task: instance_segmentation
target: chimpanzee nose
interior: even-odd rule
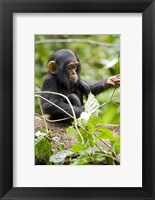
[[[72,75],[75,75],[75,71],[72,71]]]

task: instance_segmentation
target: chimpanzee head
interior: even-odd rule
[[[79,78],[80,78],[80,62],[76,55],[70,50],[68,49],[62,49],[57,51],[49,58],[48,63],[49,72],[54,76],[56,77],[59,82],[63,83],[67,88],[70,87],[71,84],[75,84],[77,83]]]

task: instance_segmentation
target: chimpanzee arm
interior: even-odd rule
[[[95,95],[97,95],[107,89],[113,87],[119,87],[120,83],[120,75],[118,74],[119,75],[112,76],[104,80],[99,81],[91,83],[86,83],[85,81],[81,80],[80,81],[79,86],[80,84],[80,88],[84,96],[85,94],[86,96],[90,93],[88,92],[92,92]]]
[[[93,83],[91,83],[89,84],[91,92],[95,95],[96,95],[109,88],[114,87],[119,87],[120,85],[120,76],[119,74],[108,78],[104,80]]]
[[[90,89],[90,91],[93,93],[91,94],[97,95],[104,91],[105,90],[112,87],[113,86],[107,83],[107,79],[104,80],[100,81],[98,81],[93,83],[89,83]]]
[[[89,83],[86,82],[81,79],[80,78],[78,85],[78,87],[82,93],[82,95],[86,95],[87,96],[88,95],[90,91],[90,87]]]
[[[82,80],[80,82],[80,90],[82,91],[83,95],[87,95],[86,96],[90,93],[88,92],[92,92],[92,94],[97,95],[106,89],[110,88],[111,87],[113,86],[107,83],[107,79],[104,80],[91,83],[88,83]]]

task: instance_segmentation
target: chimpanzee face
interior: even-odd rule
[[[78,78],[77,71],[76,71],[79,64],[76,60],[74,62],[70,62],[67,66],[66,69],[67,67],[67,73],[69,81],[74,83],[77,82]]]
[[[70,83],[75,83],[78,81],[79,75],[78,76],[80,69],[80,63],[78,59],[75,54],[71,51],[67,49],[61,49],[53,54],[50,58],[48,64],[49,71],[53,74],[57,76],[60,81],[61,82],[65,82],[66,85]]]

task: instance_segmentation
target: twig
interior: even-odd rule
[[[39,104],[42,115],[44,116],[44,114],[42,108],[39,97],[37,98],[39,103]],[[47,132],[48,131],[48,127],[46,122],[45,117],[43,117],[44,123],[45,123],[46,131]]]
[[[100,107],[104,106],[105,104],[109,103],[115,100],[116,98],[114,100],[113,97],[116,90],[116,88],[115,87],[111,96],[110,100],[100,105]],[[117,98],[118,98],[118,97]]]
[[[121,97],[117,97],[112,100],[110,100],[100,105],[99,107],[101,107],[117,99]]]
[[[58,106],[52,102],[47,99],[46,99],[43,97],[39,95],[35,95],[38,96],[48,102],[55,106],[64,112],[72,118],[74,119],[74,121],[75,127],[77,131],[81,138],[83,144],[84,140],[78,128],[77,120],[76,117],[75,112],[71,103],[68,97],[60,93],[48,91],[41,91],[39,92],[35,92],[35,94],[39,94],[43,93],[48,94],[53,94],[61,96],[66,99],[69,104],[69,105],[71,108],[73,115],[74,116],[72,116],[63,109]]]
[[[106,47],[110,47],[119,48],[119,44],[112,44],[100,42],[92,40],[86,39],[49,39],[45,40],[40,40],[35,42],[36,46],[38,44],[55,43],[59,43],[57,42],[62,43],[86,43],[94,45],[98,45]]]
[[[64,118],[56,120],[50,120],[45,117],[45,120],[48,122],[54,123],[55,122],[64,121],[68,119],[70,119],[70,117],[66,118]],[[39,113],[35,113],[35,115],[36,115],[43,119],[44,117],[43,116],[38,114]]]
[[[73,114],[73,116],[71,116],[68,112],[68,116],[69,114],[72,118],[76,118],[74,110],[72,105],[68,97],[60,93],[49,91],[38,91],[40,92],[35,92],[35,94],[54,94],[60,96],[61,96],[66,99],[70,106]],[[54,103],[48,100],[50,102],[54,104]],[[57,107],[57,106],[55,103],[56,107]],[[47,100],[47,99],[46,98],[46,100]],[[60,108],[60,107],[59,106],[59,108]],[[66,111],[65,110],[65,112],[66,112]]]
[[[112,99],[116,90],[116,89],[115,87],[111,96],[110,101],[112,101]]]
[[[119,106],[119,104],[115,103],[117,102],[111,101],[114,105]]]
[[[102,143],[108,147],[108,149],[111,149],[111,146],[106,143],[106,142],[101,139],[99,139]],[[98,136],[98,134],[96,133],[93,134],[96,136]]]
[[[58,108],[62,111],[68,115],[72,118],[74,119],[72,115],[71,115],[63,109],[62,108],[58,106],[54,103],[43,97],[39,95],[35,95],[35,97],[38,97],[44,100]]]

